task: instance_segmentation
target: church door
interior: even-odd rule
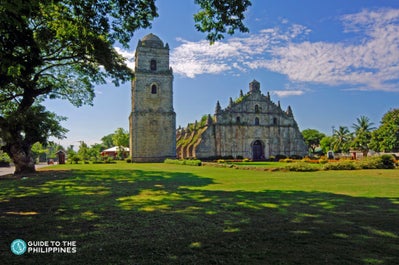
[[[264,159],[263,146],[261,141],[260,140],[256,140],[253,144],[252,149],[253,160],[259,160]]]

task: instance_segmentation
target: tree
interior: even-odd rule
[[[113,136],[114,134],[112,133],[110,134],[109,134],[101,138],[102,143],[105,147],[106,148],[110,148],[114,145],[113,142]]]
[[[357,122],[352,125],[355,131],[354,133],[354,137],[351,144],[352,147],[362,152],[364,157],[366,157],[370,148],[369,147],[371,139],[371,131],[375,129],[374,125],[370,120],[369,118],[365,116],[360,116],[362,117],[357,118]]]
[[[385,114],[382,118],[379,128],[372,132],[370,144],[370,148],[376,151],[391,152],[399,152],[399,109],[392,109]]]
[[[104,84],[108,78],[116,85],[131,80],[133,73],[127,66],[123,57],[116,52],[114,46],[117,42],[128,49],[128,43],[137,29],[149,27],[153,19],[158,16],[154,0],[115,0],[111,1],[93,0],[59,0],[55,1],[35,0],[28,1],[20,0],[3,0],[0,7],[0,137],[4,142],[1,147],[12,159],[16,167],[15,173],[31,172],[35,171],[31,148],[36,141],[45,144],[50,135],[62,139],[67,130],[59,124],[64,118],[48,111],[41,103],[46,99],[58,99],[67,100],[77,107],[87,104],[92,104],[95,84]],[[195,1],[201,8],[195,17],[198,31],[209,32],[208,38],[211,42],[222,38],[224,33],[233,34],[234,30],[247,31],[242,22],[246,8],[250,5],[249,1],[233,0],[199,0]]]
[[[113,137],[113,141],[114,145],[118,147],[118,154],[119,158],[123,158],[124,151],[124,147],[130,146],[129,145],[129,133],[125,130],[123,128],[119,128],[114,132]]]
[[[348,127],[344,126],[340,126],[339,129],[334,131],[332,145],[334,153],[335,152],[348,152],[350,147],[350,144],[352,139],[352,135],[349,130]]]
[[[80,159],[80,160],[85,161],[89,160],[90,157],[88,145],[83,141],[81,141],[80,144],[79,149],[77,153],[77,154]]]
[[[204,32],[208,32],[207,38],[211,43],[224,38],[223,34],[227,32],[228,34],[232,35],[237,29],[242,32],[249,32],[248,28],[243,23],[244,17],[245,19],[244,13],[251,4],[251,1],[247,0],[195,0],[196,4],[200,5],[201,9],[198,13],[194,15],[195,25],[198,31]]]
[[[129,146],[129,134],[126,130],[122,128],[118,128],[114,133],[112,139],[113,139],[113,143],[115,146],[122,147],[122,146],[125,147]]]
[[[320,146],[324,154],[326,154],[332,149],[333,143],[334,140],[332,136],[327,136],[323,137],[320,141]]]
[[[306,145],[307,143],[308,148],[310,148],[312,153],[314,153],[316,148],[320,146],[320,141],[324,136],[325,138],[325,134],[318,131],[319,130],[311,129],[306,129],[302,131],[302,134],[304,138]]]

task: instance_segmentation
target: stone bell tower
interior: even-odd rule
[[[132,83],[132,111],[129,118],[130,142],[130,155],[133,162],[161,162],[166,158],[176,158],[176,115],[173,108],[173,72],[169,65],[169,48],[168,43],[164,45],[160,38],[153,34],[148,34],[139,41],[136,49],[135,58],[135,77]]]

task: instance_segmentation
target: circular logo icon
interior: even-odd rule
[[[21,239],[15,239],[11,244],[11,251],[16,255],[21,255],[25,253],[27,249],[27,245],[25,241]]]

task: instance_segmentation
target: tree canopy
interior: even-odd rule
[[[307,145],[312,151],[314,153],[316,148],[320,145],[320,142],[323,137],[325,137],[325,134],[318,131],[319,130],[313,129],[306,129],[302,131],[302,134]]]
[[[370,147],[376,151],[395,152],[399,152],[399,109],[393,109],[384,114],[381,120],[379,128],[372,132],[372,139],[370,145]]]

